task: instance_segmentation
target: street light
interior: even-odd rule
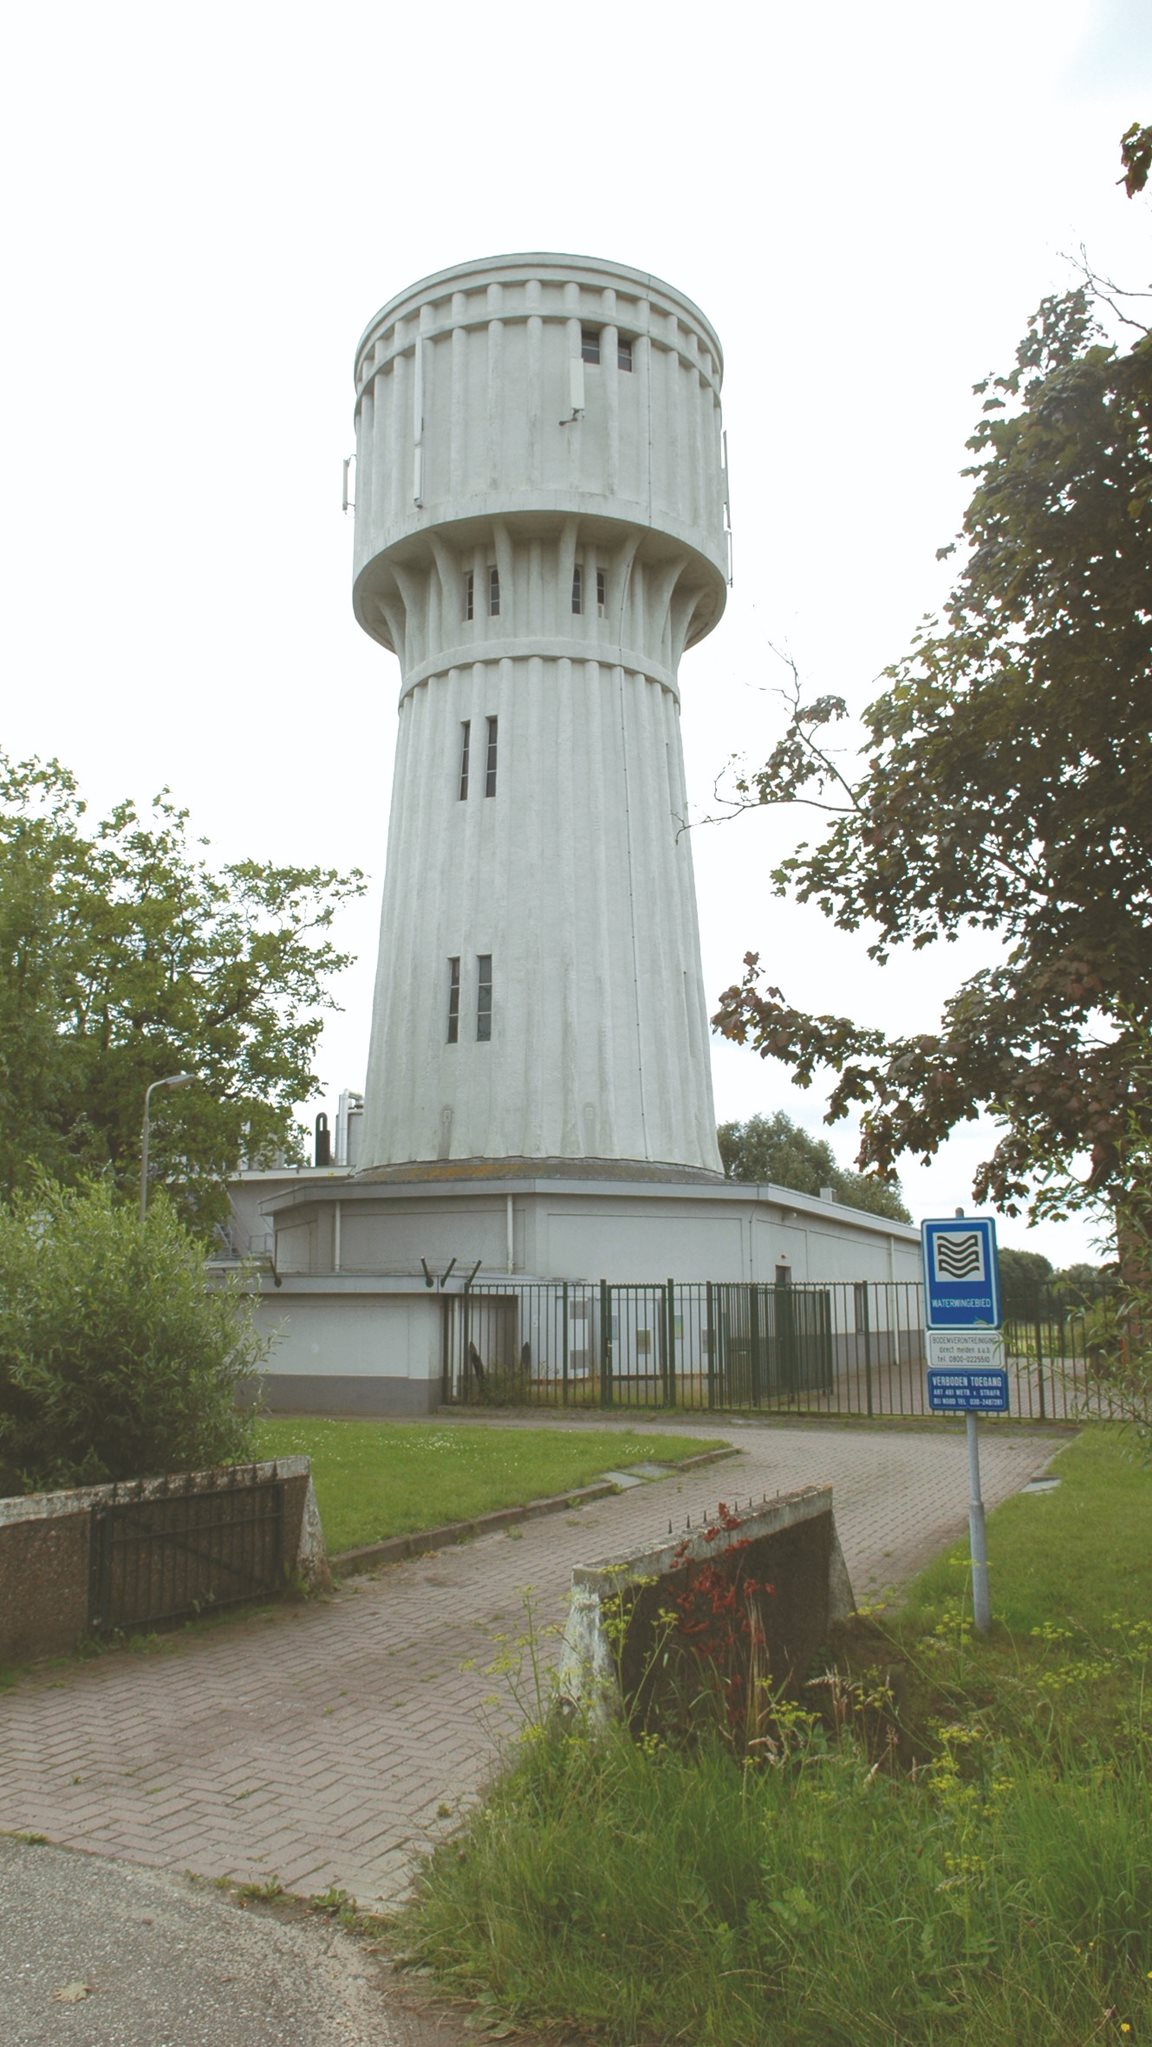
[[[140,1219],[145,1220],[147,1208],[150,1118],[150,1097],[157,1088],[178,1087],[191,1083],[196,1076],[187,1072],[162,1078],[150,1084],[145,1091],[141,1144]]]

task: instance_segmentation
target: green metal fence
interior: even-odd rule
[[[773,1411],[836,1415],[928,1417],[922,1288],[917,1283],[881,1281],[759,1284],[720,1282],[516,1282],[475,1284],[443,1298],[443,1400],[567,1408]],[[1083,1308],[1039,1302],[1004,1326],[1011,1414],[1035,1420],[1069,1420],[1108,1410],[1094,1380]]]
[[[1025,1295],[1008,1302],[1004,1322],[1005,1349],[1018,1390],[1021,1412],[1040,1420],[1059,1419],[1109,1418],[1113,1410],[1101,1369],[1104,1359],[1098,1343],[1097,1310],[1110,1292],[1106,1280],[1094,1292],[1081,1288],[1072,1299],[1056,1286]]]

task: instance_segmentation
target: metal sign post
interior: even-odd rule
[[[967,1410],[966,1417],[970,1501],[969,1509],[970,1553],[972,1576],[973,1619],[977,1631],[983,1634],[989,1631],[991,1620],[985,1517],[980,1480],[977,1417],[975,1412]]]
[[[985,1516],[979,1470],[978,1413],[1008,1412],[1007,1374],[1002,1365],[1000,1293],[994,1222],[987,1218],[965,1218],[960,1210],[954,1219],[923,1222],[921,1230],[925,1286],[925,1316],[930,1364],[927,1376],[930,1412],[965,1413],[969,1479],[969,1521],[973,1614],[976,1631],[987,1634],[991,1624]]]

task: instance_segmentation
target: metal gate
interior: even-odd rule
[[[700,1409],[830,1399],[835,1381],[834,1307],[831,1289],[785,1285],[687,1285],[669,1281],[654,1283],[530,1283],[498,1289],[483,1284],[443,1298],[442,1396],[445,1401]]]
[[[831,1294],[827,1289],[800,1290],[790,1284],[770,1285],[716,1285],[712,1290],[715,1311],[712,1326],[716,1354],[714,1375],[715,1403],[722,1407],[755,1407],[792,1399],[802,1394],[829,1396],[834,1384],[832,1307]]]
[[[871,1417],[929,1418],[922,1289],[916,1281],[750,1282],[515,1282],[473,1285],[443,1297],[442,1399],[446,1402],[699,1411],[734,1409]],[[1094,1368],[1088,1304],[1062,1304],[1054,1297],[1006,1320],[1004,1332],[1011,1415],[1040,1421],[1075,1420],[1109,1413],[1107,1392]]]
[[[120,1631],[152,1625],[271,1596],[283,1589],[284,1484],[281,1480],[249,1478],[232,1472],[219,1485],[141,1494],[92,1508],[90,1542],[89,1627],[96,1632]]]

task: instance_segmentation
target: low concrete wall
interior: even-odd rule
[[[642,1635],[670,1605],[670,1587],[687,1565],[719,1561],[735,1547],[746,1555],[753,1577],[774,1584],[770,1649],[772,1682],[785,1687],[804,1675],[813,1656],[833,1625],[854,1612],[854,1599],[834,1520],[830,1486],[795,1490],[742,1515],[731,1529],[710,1524],[652,1550],[574,1569],[558,1679],[560,1702],[602,1721],[624,1711],[632,1670],[643,1667],[647,1651]],[[622,1645],[619,1624],[622,1600],[629,1619]]]
[[[89,1628],[92,1509],[160,1498],[178,1491],[212,1491],[220,1488],[220,1470],[187,1474],[173,1474],[136,1482],[0,1499],[0,1660],[21,1661],[73,1649]],[[322,1530],[307,1456],[236,1468],[250,1484],[278,1480],[284,1483],[283,1555],[289,1581],[316,1590],[330,1583]]]

